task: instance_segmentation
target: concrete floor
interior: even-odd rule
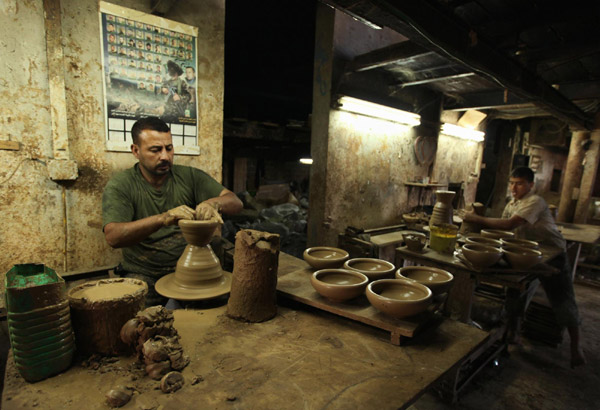
[[[565,333],[565,341],[556,349],[523,338],[520,345],[510,345],[508,354],[500,357],[496,366],[492,363],[479,373],[462,392],[457,403],[453,405],[443,402],[433,393],[427,393],[411,406],[411,410],[436,409],[484,409],[488,410],[505,409],[600,409],[600,288],[576,285],[575,289],[582,322],[583,347],[587,360],[587,365],[574,369],[570,369],[570,354],[568,337]]]

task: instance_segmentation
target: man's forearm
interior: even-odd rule
[[[130,222],[110,223],[106,225],[104,229],[105,237],[109,245],[114,248],[120,248],[134,245],[140,242],[164,226],[164,214],[160,214]]]
[[[224,214],[229,215],[236,214],[240,212],[243,208],[243,204],[239,198],[233,192],[229,191],[224,193],[217,197],[211,198],[203,202],[211,204],[215,204],[215,203],[219,205],[219,211]]]
[[[504,218],[495,218],[480,216],[476,214],[470,214],[466,221],[469,222],[473,222],[487,228],[505,230],[511,230],[515,228],[520,225],[519,221],[512,218],[508,219]]]

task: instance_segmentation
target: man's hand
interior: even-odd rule
[[[468,210],[464,209],[458,212],[458,216],[462,218],[463,222],[477,222],[478,215],[472,210],[466,211]]]
[[[179,220],[183,219],[187,219],[194,220],[195,213],[193,209],[185,205],[180,206],[172,209],[168,211],[163,214],[163,226],[175,225]]]
[[[205,201],[197,205],[195,213],[196,217],[195,220],[211,220],[216,221],[223,224],[223,221],[219,212],[220,208],[219,204],[216,202],[209,202]]]

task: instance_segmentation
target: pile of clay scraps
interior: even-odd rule
[[[179,337],[177,331],[173,326],[173,313],[161,306],[154,306],[141,311],[133,318],[124,324],[120,332],[120,336],[122,341],[136,350],[139,360],[144,362],[146,372],[153,380],[161,380],[161,390],[166,393],[175,391],[182,387],[184,380],[180,371],[188,365],[190,361],[189,357],[184,354],[183,349],[179,342]]]

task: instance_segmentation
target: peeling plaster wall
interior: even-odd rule
[[[401,215],[418,203],[416,195],[409,197],[409,189],[403,184],[417,175],[427,175],[426,166],[418,165],[413,150],[415,135],[412,128],[405,125],[336,110],[331,110],[330,115],[329,140],[329,151],[327,169],[326,218],[330,224],[322,243],[337,244],[337,233],[342,232],[348,225],[360,228],[369,228],[394,224],[402,221]]]
[[[445,184],[452,183],[463,183],[463,194],[464,204],[469,205],[475,201],[477,186],[479,179],[483,150],[483,142],[477,142],[440,134],[438,140],[436,156],[432,173],[432,180]]]
[[[0,213],[4,216],[0,228],[0,245],[4,249],[0,258],[0,272],[4,273],[16,263],[42,262],[58,271],[63,271],[63,251],[64,235],[62,198],[63,186],[49,179],[45,163],[52,156],[47,65],[43,4],[41,0],[19,1],[8,0],[0,2],[0,53],[3,63],[0,67],[0,105],[2,109],[0,139],[19,141],[22,146],[21,151],[0,151]],[[77,162],[80,174],[77,180],[63,185],[67,207],[67,270],[74,270],[118,263],[121,257],[120,251],[108,248],[101,231],[101,195],[105,184],[114,173],[133,165],[136,159],[129,153],[106,152],[105,144],[98,4],[96,0],[63,0],[61,4],[69,146],[72,158]],[[164,17],[199,27],[198,95],[200,118],[199,137],[200,156],[175,156],[175,163],[200,167],[221,181],[225,0],[181,1]],[[149,1],[138,0],[113,3],[150,13]]]

